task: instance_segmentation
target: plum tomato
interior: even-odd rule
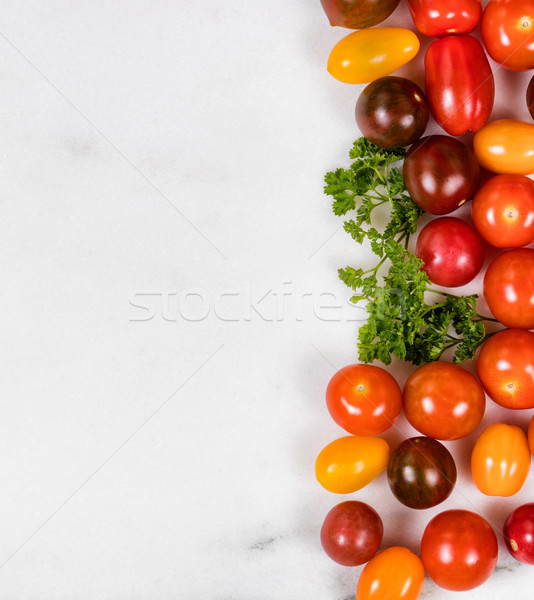
[[[427,274],[432,283],[447,287],[456,287],[464,285],[471,281],[478,273],[483,265],[484,257],[484,247],[481,239],[478,234],[468,223],[461,219],[453,217],[441,217],[429,222],[422,230],[418,236],[415,253],[424,263],[423,269]]]
[[[527,503],[516,508],[508,517],[505,522],[503,529],[503,535],[506,546],[510,554],[518,561],[530,565],[534,565],[534,503]]]
[[[518,248],[509,250],[498,256],[491,262],[484,276],[483,291],[488,307],[496,319],[509,328],[534,329],[534,250],[530,248]]]
[[[365,137],[378,146],[385,148],[400,147],[410,145],[423,135],[429,119],[429,111],[423,91],[413,82],[405,78],[393,76],[388,76],[378,79],[368,85],[362,92],[357,100],[355,112],[358,128]]]
[[[315,467],[316,478],[323,487],[332,493],[347,494],[352,493],[364,487],[386,469],[390,452],[388,443],[383,439],[376,437],[345,436],[337,439],[328,444],[319,454],[316,460]]]
[[[337,563],[346,566],[357,566],[368,562],[378,551],[383,535],[383,524],[379,515],[372,507],[365,503],[357,501],[346,501],[337,505],[330,510],[323,523],[320,534],[321,545],[328,556]]]
[[[450,591],[465,591],[477,587],[486,581],[495,569],[498,553],[498,543],[494,531],[487,521],[477,514],[470,511],[457,509],[441,512],[430,521],[426,527],[421,542],[421,558],[426,572],[437,585]]]
[[[403,504],[414,509],[426,509],[437,505],[445,500],[453,490],[456,480],[457,472],[454,460],[451,454],[445,446],[436,440],[426,437],[415,437],[403,441],[391,454],[387,468],[387,477],[390,488],[397,499]]]
[[[476,362],[477,375],[488,396],[500,406],[510,409],[529,409],[534,408],[534,333],[523,329],[505,329],[494,334],[486,340],[482,346]]]
[[[413,20],[416,27],[421,33],[430,37],[440,37],[452,35],[461,35],[470,33],[478,24],[482,15],[482,6],[480,0],[408,0],[408,6]]]
[[[363,569],[358,581],[356,593],[356,600],[417,600],[423,586],[425,574],[423,564],[420,558],[408,549],[400,546],[392,546],[378,553]]]
[[[516,174],[502,174],[491,177],[479,188],[473,199],[471,207],[471,217],[474,226],[485,241],[498,248],[514,248],[528,245],[534,241],[534,181],[524,175]]]
[[[440,440],[455,440],[466,436],[477,427],[482,419],[485,408],[485,395],[482,386],[472,374],[458,365],[444,361],[435,361],[419,367],[408,377],[403,392],[403,400],[405,416],[411,425],[422,434]]]
[[[534,75],[530,80],[527,87],[526,96],[526,101],[528,110],[532,118],[534,119]]]
[[[458,139],[443,135],[431,135],[421,139],[411,146],[406,155],[403,167],[403,174],[408,192],[416,204],[425,211],[435,215],[442,215],[450,213],[472,198],[478,186],[480,178],[480,171],[479,166],[471,150]]]
[[[345,367],[336,372],[328,384],[326,392],[326,400],[328,411],[337,424],[353,435],[366,436],[372,436],[382,433],[391,427],[399,415],[402,408],[402,393],[396,380],[383,368],[376,366],[364,364],[353,364]]]
[[[321,4],[332,26],[339,26],[354,29],[359,29],[371,27],[378,24],[387,18],[396,8],[401,0],[321,0]]]

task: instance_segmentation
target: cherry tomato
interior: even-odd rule
[[[402,408],[402,394],[398,383],[386,370],[376,366],[363,364],[357,364],[344,367],[334,374],[327,387],[326,394],[327,407],[334,421],[351,434],[362,436],[373,436],[381,433],[390,428],[398,417]]]
[[[457,136],[481,129],[487,122],[493,107],[495,92],[494,80],[491,68],[483,48],[477,39],[468,35],[445,37],[432,43],[425,54],[425,91],[432,115],[440,126],[450,135]]]
[[[485,8],[481,21],[481,32],[483,41],[488,53],[494,60],[510,70],[522,71],[534,68],[534,0],[491,0]]]
[[[419,139],[424,132],[429,118],[429,111],[423,91],[414,83],[406,78],[391,76],[386,76],[371,83],[361,92],[356,104],[356,120],[361,133],[372,142],[381,147],[388,148],[407,146]]]
[[[526,98],[527,107],[530,114],[534,120],[534,75],[530,80],[527,87]]]
[[[534,387],[534,333],[523,329],[505,329],[494,334],[483,344],[476,362],[477,375],[489,397],[499,405],[511,409],[527,409],[534,408],[534,395],[532,391]]]
[[[408,6],[413,20],[416,27],[421,33],[430,37],[441,37],[449,35],[460,35],[470,33],[478,24],[482,15],[481,0],[408,0]]]
[[[479,586],[489,578],[496,566],[498,551],[497,538],[489,523],[477,514],[466,510],[448,510],[439,514],[430,521],[425,529],[421,544],[421,557],[425,570],[437,585],[451,591],[465,591]]]
[[[526,436],[519,427],[500,423],[495,423],[483,429],[474,446],[471,457],[471,469],[474,483],[481,492],[487,495],[508,497],[513,495],[521,489],[528,475],[531,461],[531,455]]]
[[[415,253],[424,263],[423,270],[425,270],[431,282],[446,287],[455,287],[464,285],[471,281],[478,273],[483,265],[484,257],[484,249],[482,241],[478,234],[469,224],[462,220],[454,217],[441,217],[429,222],[422,230],[418,236]]]
[[[503,528],[503,535],[507,549],[512,556],[517,560],[527,564],[534,565],[534,503],[527,503],[516,508],[508,517]]]
[[[330,74],[337,79],[346,83],[368,83],[380,77],[388,75],[414,58],[418,51],[420,45],[417,36],[410,30],[401,28],[382,27],[360,30],[350,34],[337,43],[332,50],[328,59],[327,68]]]
[[[440,440],[453,440],[461,438],[469,434],[479,425],[485,411],[485,396],[483,388],[476,378],[463,368],[455,364],[444,361],[435,361],[419,367],[408,377],[403,392],[404,413],[407,419],[416,430],[425,435]]]
[[[390,488],[395,496],[402,504],[415,509],[424,509],[432,507],[444,501],[451,493],[456,481],[457,473],[453,457],[444,445],[434,439],[426,437],[415,437],[403,441],[391,454],[387,468],[387,477]]]
[[[425,211],[437,215],[447,214],[455,210],[468,200],[472,198],[478,186],[480,175],[480,169],[472,152],[467,146],[458,140],[449,136],[439,135],[432,135],[421,139],[411,146],[406,156],[403,167],[403,175],[409,194],[417,205]]]
[[[489,266],[484,277],[483,291],[488,307],[496,319],[508,328],[534,329],[534,250],[529,248],[517,248],[506,252],[496,257]]]
[[[423,565],[419,557],[404,547],[394,546],[386,549],[375,556],[364,568],[358,581],[356,596],[356,600],[417,600],[423,586],[425,575]]]
[[[503,248],[520,247],[534,242],[534,181],[523,175],[503,174],[492,177],[481,186],[474,196],[471,207],[471,216],[473,224],[482,237],[489,243],[496,247]]]
[[[327,555],[336,562],[345,566],[356,566],[368,562],[378,551],[383,535],[383,524],[379,514],[370,506],[360,501],[347,501],[337,505],[329,511],[322,525],[320,536],[322,546]]]
[[[374,26],[386,19],[395,9],[398,5],[400,0],[321,0],[322,6],[332,26],[340,26],[352,29],[360,29]]]
[[[380,438],[370,437],[345,436],[330,443],[320,452],[316,460],[315,471],[317,479],[322,486],[330,492],[342,494],[352,493],[366,486],[377,476],[386,469],[389,457],[389,447],[386,441]]]
[[[512,119],[501,119],[487,124],[475,134],[473,141],[474,153],[480,165],[487,169],[496,173],[511,173],[527,175],[534,172],[534,124]]]

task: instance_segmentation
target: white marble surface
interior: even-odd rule
[[[2,411],[0,421],[0,597],[11,600],[49,599],[344,600],[353,597],[359,569],[341,568],[323,555],[317,535],[326,512],[342,499],[323,490],[315,480],[312,466],[321,447],[344,433],[327,416],[323,389],[336,368],[355,361],[356,312],[346,304],[348,293],[336,277],[336,267],[359,260],[359,249],[344,235],[321,190],[324,172],[343,163],[357,132],[352,111],[361,86],[342,85],[327,74],[325,64],[331,46],[347,32],[329,27],[318,1],[120,0],[24,0],[2,3],[0,34],[0,144],[2,292]],[[439,510],[458,506],[478,509],[498,527],[512,507],[533,497],[534,478],[518,496],[505,502],[485,498],[470,485],[466,468],[472,438],[449,445],[460,464],[459,489],[438,509],[416,514],[393,500],[383,475],[355,496],[376,506],[385,523],[384,545],[405,543],[415,551],[425,523]],[[515,563],[502,549],[498,570],[488,583],[468,595],[474,599],[502,598],[514,584],[517,599],[530,597],[533,570]],[[528,117],[520,98],[527,76],[497,73],[500,98],[494,115]],[[421,598],[444,599],[453,596],[427,580]],[[421,82],[421,55],[402,72]],[[402,6],[387,24],[411,24]],[[414,433],[403,420],[387,439]],[[402,383],[410,370],[398,364],[392,369]],[[526,423],[530,414],[513,414],[512,421]]]

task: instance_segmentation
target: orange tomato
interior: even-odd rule
[[[519,427],[500,423],[496,423],[489,426],[481,433],[474,446],[471,457],[471,467],[474,483],[482,493],[492,496],[512,496],[520,490],[526,479],[530,469],[531,455],[526,435]]]
[[[316,460],[315,471],[317,479],[322,486],[329,491],[341,494],[352,493],[364,487],[369,483],[387,467],[390,451],[388,443],[381,438],[349,436],[345,436],[330,443],[320,452]]]
[[[356,600],[415,600],[419,597],[424,581],[425,572],[422,562],[419,557],[406,548],[394,545],[379,553],[364,567],[358,582],[356,594]]]
[[[475,134],[473,142],[475,155],[479,164],[487,169],[496,173],[506,173],[527,175],[534,173],[534,124],[512,119],[500,119],[486,125]]]

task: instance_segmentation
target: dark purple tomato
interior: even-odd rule
[[[408,192],[416,204],[425,211],[437,215],[447,214],[455,210],[468,200],[472,198],[478,186],[480,178],[480,169],[472,151],[458,139],[449,136],[439,135],[432,135],[421,139],[411,146],[404,161],[403,174]]]
[[[534,120],[534,75],[530,81],[527,88],[526,97],[527,107],[530,114]]]
[[[453,217],[440,217],[428,223],[422,230],[418,236],[415,253],[424,263],[423,270],[425,270],[431,282],[446,287],[456,287],[464,285],[471,281],[478,273],[482,267],[484,260],[484,248],[481,238],[474,228],[461,219]]]
[[[513,557],[517,560],[524,563],[534,565],[534,503],[527,503],[516,508],[508,517],[503,528],[503,535],[508,550]]]
[[[389,485],[396,498],[403,504],[414,509],[426,509],[437,505],[445,500],[451,493],[456,481],[457,471],[453,457],[445,446],[434,439],[426,437],[414,437],[403,441],[391,455],[387,467],[387,476]]]
[[[359,29],[371,27],[385,20],[395,9],[401,0],[321,0],[322,6],[332,26],[339,26],[354,29]]]
[[[357,501],[346,501],[337,505],[329,511],[322,525],[320,537],[322,546],[327,555],[336,562],[345,566],[356,566],[368,562],[378,551],[383,535],[383,523],[377,512],[367,504]]]
[[[429,109],[423,92],[416,84],[405,78],[393,76],[387,76],[378,79],[369,84],[361,93],[356,104],[356,120],[361,133],[372,142],[380,147],[389,148],[407,146],[419,139],[424,133],[429,117]]]

